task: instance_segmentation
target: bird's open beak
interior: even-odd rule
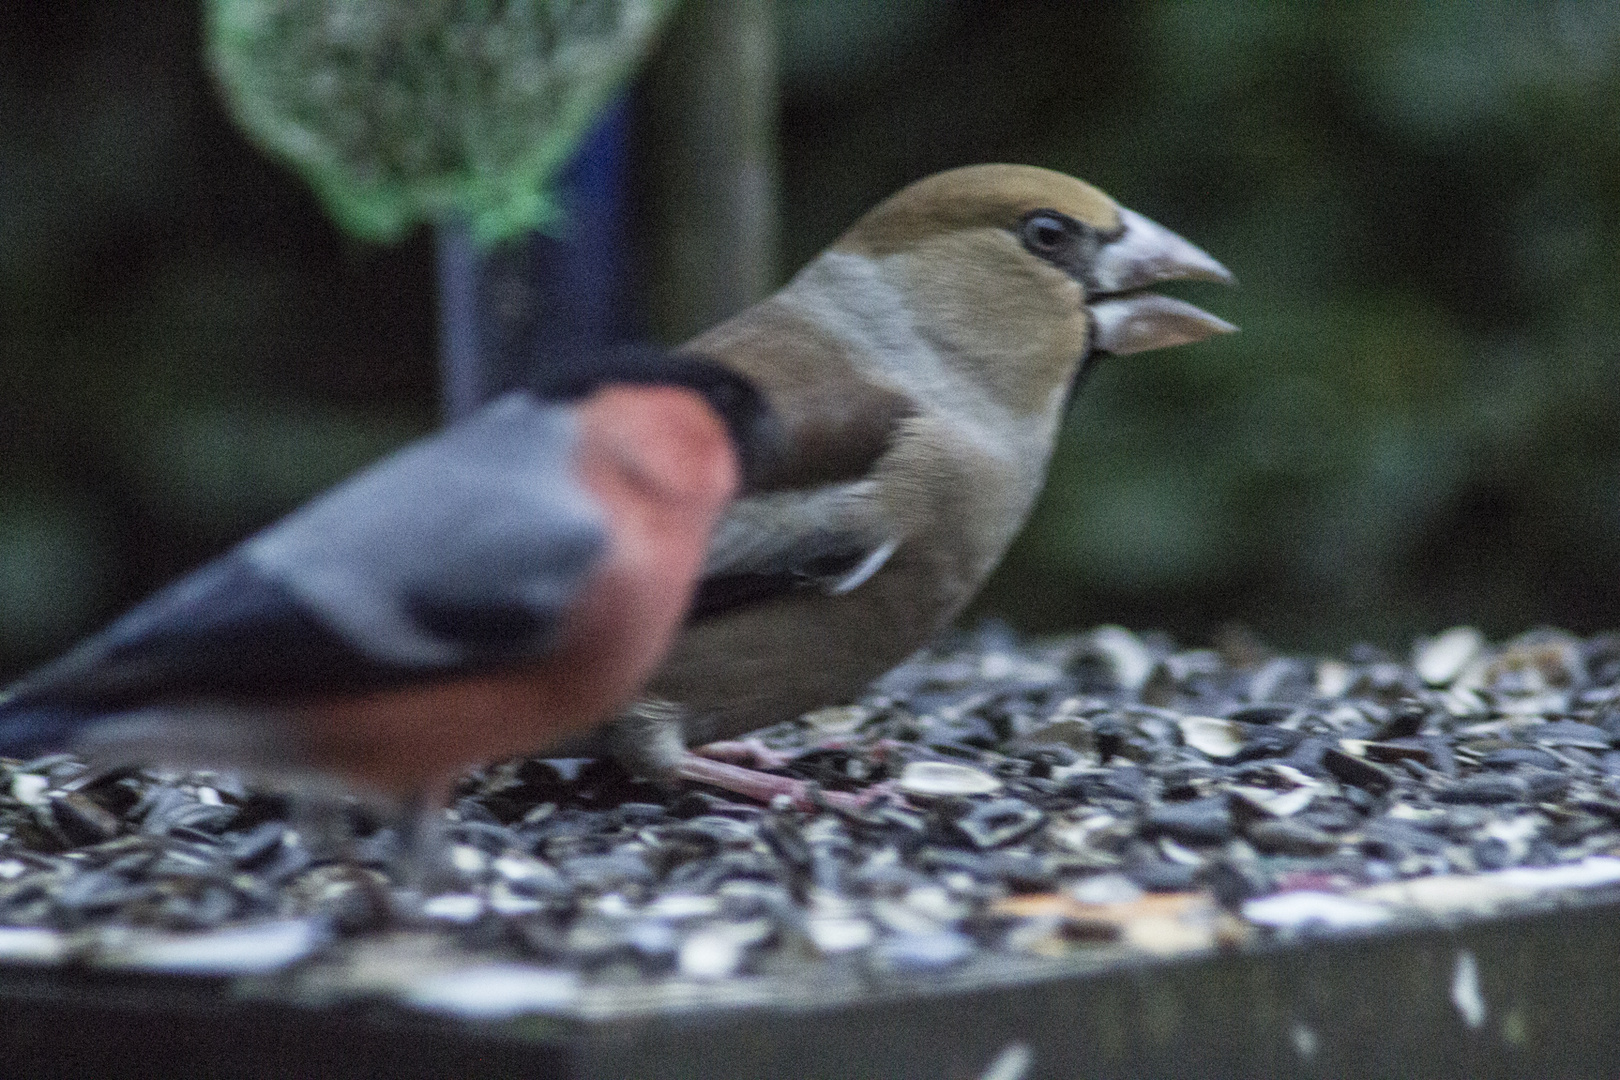
[[[1119,355],[1196,342],[1216,334],[1235,332],[1238,327],[1183,301],[1138,290],[1163,281],[1200,280],[1231,284],[1235,279],[1229,271],[1200,248],[1154,222],[1128,209],[1121,209],[1123,232],[1101,248],[1087,284],[1088,302],[1095,328],[1091,345],[1094,350]]]

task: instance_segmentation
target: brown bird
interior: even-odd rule
[[[1067,402],[1096,358],[1191,342],[1236,328],[1187,303],[1142,291],[1155,283],[1183,279],[1231,282],[1230,272],[1198,248],[1078,180],[1045,169],[985,164],[919,180],[876,207],[772,296],[693,340],[684,349],[718,363],[758,386],[782,429],[781,451],[728,510],[709,549],[691,617],[641,703],[614,722],[605,741],[618,758],[642,774],[710,781],[763,797],[795,787],[682,753],[685,746],[731,737],[850,697],[944,629],[977,591],[1016,535],[1039,493]]]
[[[431,805],[461,770],[481,762],[546,747],[601,722],[633,695],[660,659],[685,612],[712,529],[769,435],[768,419],[756,392],[737,374],[685,358],[635,359],[609,364],[565,391],[575,402],[547,401],[518,391],[365,470],[143,603],[67,654],[0,693],[0,752],[21,755],[70,745],[101,762],[240,767],[293,780],[307,790],[340,785]]]

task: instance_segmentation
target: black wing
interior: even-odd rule
[[[557,620],[602,553],[606,540],[595,505],[570,475],[574,428],[565,409],[512,394],[451,429],[414,444],[325,494],[221,558],[162,590],[55,662],[26,677],[0,697],[0,727],[48,705],[108,711],[193,697],[266,702],[403,685],[541,656],[550,648]]]
[[[880,506],[870,496],[870,482],[858,481],[852,484],[834,485],[811,492],[776,493],[739,501],[716,534],[687,621],[697,623],[811,587],[830,594],[848,593],[863,584],[883,566],[899,545],[899,537]]]

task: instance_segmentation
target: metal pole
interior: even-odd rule
[[[676,343],[735,313],[769,292],[778,282],[778,105],[774,5],[768,0],[687,0],[674,15],[645,70],[636,99],[637,179],[650,328],[656,339]]]

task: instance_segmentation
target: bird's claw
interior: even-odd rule
[[[693,749],[691,753],[711,760],[729,763],[753,769],[765,770],[782,769],[791,763],[797,755],[773,749],[755,736],[741,740],[728,740],[713,742]]]
[[[857,812],[864,811],[883,798],[898,797],[892,782],[886,781],[874,784],[856,793],[825,790],[808,781],[767,773],[718,760],[692,752],[685,753],[675,771],[679,779],[712,786],[765,803],[785,797],[793,809],[809,813],[824,809]]]

